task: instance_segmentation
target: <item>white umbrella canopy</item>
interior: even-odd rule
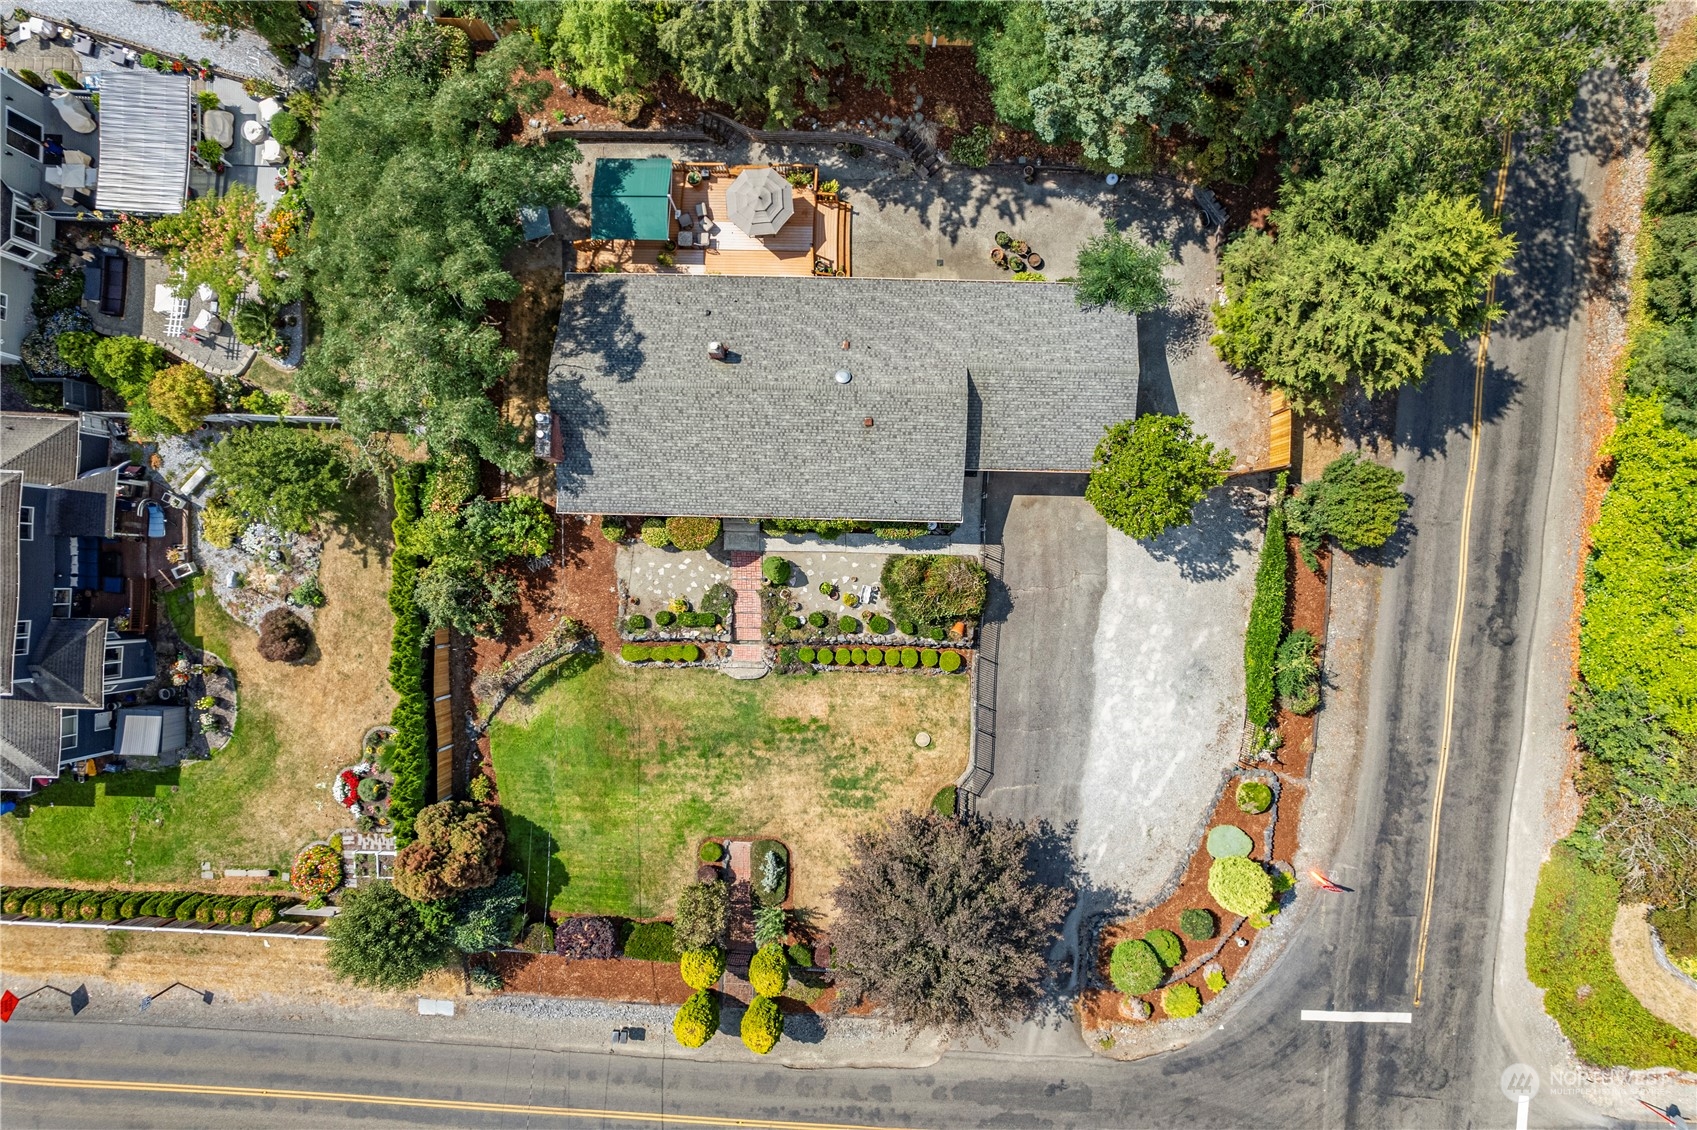
[[[727,190],[727,208],[730,221],[749,235],[762,236],[776,234],[794,214],[793,188],[776,169],[769,167],[747,170],[739,175]]]

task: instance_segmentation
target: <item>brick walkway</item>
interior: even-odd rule
[[[746,978],[749,962],[755,951],[752,890],[751,841],[739,840],[730,842],[727,859],[730,882],[730,893],[727,929],[729,943],[727,953],[727,970],[739,977]]]
[[[733,618],[734,631],[733,640],[739,643],[760,642],[763,638],[761,597],[762,577],[760,569],[761,553],[733,550],[729,555],[731,564],[732,585],[736,593]]]

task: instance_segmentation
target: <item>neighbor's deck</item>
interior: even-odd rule
[[[672,197],[680,210],[696,216],[698,207],[705,202],[708,220],[715,226],[710,247],[678,247],[668,253],[659,243],[628,240],[582,240],[574,242],[575,270],[584,274],[610,270],[638,273],[670,272],[696,274],[751,275],[813,275],[815,262],[822,260],[833,273],[851,274],[850,226],[852,211],[836,193],[819,193],[813,185],[795,190],[795,213],[779,232],[767,237],[751,236],[729,221],[726,194],[733,179],[747,167],[705,163],[675,165],[672,176]],[[700,186],[690,187],[685,180],[691,167],[705,174]],[[807,168],[817,186],[817,169],[810,166],[780,166],[782,171]],[[675,216],[669,232],[674,242],[680,230]],[[660,255],[670,254],[671,266],[661,266]]]

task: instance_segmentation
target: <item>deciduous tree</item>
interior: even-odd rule
[[[880,830],[857,835],[833,897],[841,916],[832,936],[841,978],[879,1001],[899,1023],[952,1035],[1005,1033],[1034,1003],[1051,937],[1071,902],[1070,892],[1037,882],[1027,859],[1033,837],[1027,827],[1007,821],[956,820],[930,814],[901,813]]]
[[[181,363],[161,370],[149,381],[148,398],[155,412],[181,434],[194,431],[216,407],[216,390],[204,371],[191,364]]]
[[[468,802],[447,801],[421,809],[415,821],[415,839],[396,856],[394,884],[403,894],[420,901],[434,901],[490,885],[497,878],[505,837],[497,812],[486,806]]]
[[[1223,482],[1232,462],[1231,453],[1194,434],[1188,416],[1151,414],[1110,426],[1095,451],[1095,465],[1085,495],[1109,525],[1136,539],[1152,539],[1169,527],[1188,524],[1194,505]]]

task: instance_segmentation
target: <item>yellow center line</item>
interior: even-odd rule
[[[1413,1007],[1420,1007],[1423,993],[1423,980],[1436,879],[1442,804],[1450,754],[1456,683],[1467,587],[1467,568],[1473,504],[1479,460],[1483,397],[1490,329],[1488,320],[1481,331],[1475,367],[1468,470],[1461,516],[1458,581],[1447,664],[1440,744],[1430,825],[1426,876],[1416,952]],[[1502,159],[1493,200],[1493,216],[1500,218],[1506,192],[1506,181],[1512,157],[1512,135],[1505,135]],[[1487,285],[1485,304],[1488,308],[1494,300],[1496,279],[1494,275]]]
[[[738,1118],[658,1112],[545,1106],[286,1089],[136,1081],[77,1079],[0,1074],[0,1084],[46,1088],[191,1095],[225,1098],[238,1097],[335,1103],[351,1103],[481,1114],[517,1114],[568,1119],[614,1119],[635,1122],[692,1126],[731,1127],[769,1127],[778,1130],[880,1130],[866,1125],[775,1120],[767,1118]]]

